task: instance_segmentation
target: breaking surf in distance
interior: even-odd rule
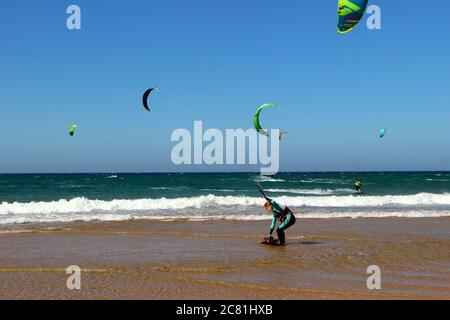
[[[263,201],[254,183],[260,177],[250,173],[160,174],[125,174],[119,174],[121,179],[105,179],[105,174],[50,174],[28,175],[0,175],[0,224],[82,221],[102,220],[111,221],[138,219],[173,220],[178,219],[200,220],[223,219],[252,220],[267,220],[271,218],[262,208]],[[431,217],[450,216],[450,181],[450,173],[436,173],[413,172],[409,173],[281,173],[274,177],[262,177],[264,181],[262,185],[268,195],[282,204],[288,205],[301,218],[413,217]],[[365,195],[353,195],[353,187],[355,176],[362,176]]]

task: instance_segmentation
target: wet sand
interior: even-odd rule
[[[215,221],[193,222],[182,220],[171,222],[137,220],[122,222],[82,222],[48,226],[36,225],[0,226],[0,299],[274,299],[450,299],[450,218],[409,219],[389,218],[365,219],[299,219],[294,226],[287,230],[287,247],[269,247],[258,244],[267,233],[269,221],[248,222],[244,221]],[[65,269],[71,265],[78,265],[82,269],[81,290],[68,290],[66,286],[67,275]],[[369,265],[378,265],[381,269],[381,290],[368,290],[366,283],[369,276],[366,272]]]

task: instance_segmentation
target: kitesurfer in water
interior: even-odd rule
[[[280,223],[276,230],[280,243],[283,247],[285,244],[285,235],[284,230],[285,230],[295,224],[296,220],[294,213],[287,207],[285,205],[283,209],[280,205],[276,202],[268,197],[264,206],[265,210],[269,212],[273,213],[272,222],[270,228],[269,236],[267,239],[268,242],[274,241],[272,235],[272,234],[275,229],[276,223],[278,219]]]
[[[362,188],[362,182],[360,178],[357,178],[355,182],[355,189],[357,193],[363,193]]]

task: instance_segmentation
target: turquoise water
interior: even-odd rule
[[[306,217],[316,218],[343,217],[401,216],[408,217],[435,216],[450,216],[450,172],[377,172],[375,173],[281,173],[273,177],[260,176],[256,173],[140,174],[54,174],[0,175],[0,223],[47,222],[82,220],[122,220],[138,218],[153,219],[173,219],[177,218],[208,219],[224,218],[237,219],[267,219],[267,214],[260,209],[263,201],[256,187],[255,181],[259,181],[269,196],[288,206]],[[355,177],[362,178],[365,195],[355,195],[353,189]]]

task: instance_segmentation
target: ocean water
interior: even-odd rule
[[[152,219],[167,220],[185,218],[194,220],[217,219],[236,219],[240,220],[271,219],[262,208],[264,201],[257,189],[255,182],[259,182],[270,197],[291,208],[299,217],[314,218],[349,217],[429,217],[450,216],[450,172],[378,172],[374,173],[280,173],[274,177],[261,176],[255,173],[215,173],[181,174],[177,173],[159,174],[14,174],[0,174],[0,224],[105,220]],[[355,195],[353,189],[355,177],[362,178],[365,195]]]

